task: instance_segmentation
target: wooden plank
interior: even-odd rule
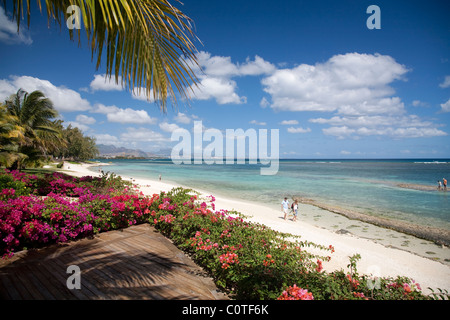
[[[5,274],[0,277],[0,278],[3,284],[4,290],[2,290],[9,299],[21,299],[20,293],[17,290],[13,284],[13,280],[12,282],[8,274]]]
[[[32,281],[41,294],[43,295],[45,300],[57,300],[57,293],[53,286],[53,282],[50,278],[43,274],[41,270],[39,265],[27,265],[27,272],[29,272],[29,277]]]
[[[0,268],[0,281],[1,297],[5,299],[215,299],[218,295],[214,295],[215,287],[211,279],[198,274],[203,271],[190,259],[179,250],[169,241],[147,224],[143,224],[118,231],[114,231],[98,235],[93,239],[86,239],[70,243],[64,246],[34,251],[30,254],[19,256],[14,264],[8,264]],[[78,265],[81,269],[81,290],[69,290],[65,284],[69,276],[66,272],[68,265]]]
[[[91,283],[89,278],[84,276],[83,271],[81,268],[81,289],[85,295],[89,297],[89,299],[108,299],[107,295],[104,294],[104,293],[97,289],[96,285]],[[69,265],[73,265],[73,264],[77,265],[74,261],[73,257],[68,256],[64,256],[54,261],[62,268],[66,268],[66,270]]]
[[[70,275],[66,273],[67,268],[63,270],[56,262],[56,259],[50,263],[45,263],[43,266],[47,271],[52,274],[55,278],[61,285],[61,290],[63,295],[68,299],[77,299],[84,300],[90,298],[84,294],[81,290],[67,288],[67,279]]]
[[[36,299],[37,296],[39,300],[44,298],[41,294],[30,281],[28,278],[28,272],[23,271],[23,268],[20,267],[16,268],[12,268],[11,266],[10,270],[11,274],[14,278],[14,282],[17,288],[21,291],[21,295],[23,299]],[[30,296],[30,298],[26,297]]]

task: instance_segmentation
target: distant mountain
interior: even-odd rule
[[[139,149],[130,149],[123,147],[117,147],[112,145],[96,144],[99,151],[99,157],[106,158],[124,157],[127,158],[135,157],[146,158],[155,158],[168,157],[163,153],[159,154],[147,152],[143,151]]]

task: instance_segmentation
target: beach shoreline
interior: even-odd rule
[[[325,246],[333,245],[335,251],[331,256],[331,261],[323,263],[324,269],[329,272],[342,269],[348,271],[349,257],[355,254],[361,254],[361,259],[358,263],[358,272],[383,277],[407,276],[419,283],[426,294],[431,292],[428,287],[450,291],[450,266],[392,246],[386,246],[364,237],[358,236],[350,232],[338,232],[312,224],[300,218],[297,222],[283,219],[281,209],[277,210],[268,206],[248,201],[238,200],[212,194],[216,197],[216,209],[234,210],[248,216],[248,220],[266,225],[275,230],[301,236],[301,240],[305,240]],[[141,178],[121,175],[124,180],[128,180],[139,186],[140,191],[147,195],[168,191],[175,187],[191,188],[179,184],[145,178]],[[94,163],[90,164],[65,164],[62,171],[75,176],[100,176],[103,165],[107,167],[108,163]],[[302,203],[301,211],[305,216],[318,210],[328,210],[315,207],[311,204]],[[204,196],[212,195],[209,191],[192,188]]]

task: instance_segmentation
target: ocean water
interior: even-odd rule
[[[155,179],[161,174],[163,181],[170,181],[202,190],[207,190],[217,195],[227,196],[268,205],[278,209],[283,196],[291,197],[295,196],[311,199],[320,204],[336,206],[369,215],[373,215],[443,229],[450,230],[450,191],[437,191],[437,180],[450,179],[450,159],[431,160],[427,159],[367,160],[280,160],[279,172],[274,176],[260,175],[260,165],[242,164],[225,165],[208,164],[174,165],[170,159],[162,160],[108,160],[111,165],[101,169],[123,175]],[[427,190],[420,190],[400,185],[414,185]]]

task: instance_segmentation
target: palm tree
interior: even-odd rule
[[[7,108],[5,104],[0,103],[0,165],[4,165],[6,167],[10,167],[13,163],[22,161],[28,157],[24,154],[19,152],[19,143],[24,143],[25,141],[24,130],[21,126],[17,125],[18,119],[14,116],[8,113]]]
[[[165,0],[45,0],[48,21],[55,20],[60,26],[67,21],[72,14],[67,13],[69,6],[74,5],[79,8],[93,59],[96,53],[96,68],[99,68],[104,48],[106,46],[106,71],[108,78],[115,76],[115,82],[129,87],[130,91],[140,93],[143,88],[148,99],[153,98],[160,106],[162,110],[166,112],[166,102],[169,96],[172,102],[176,102],[175,87],[185,101],[190,99],[189,91],[198,81],[191,67],[197,65],[196,49],[190,38],[197,39],[192,30],[192,20],[178,9]],[[13,0],[13,19],[17,20],[18,30],[24,9],[23,0]],[[29,28],[31,14],[30,9],[30,1],[26,0],[27,23]],[[77,32],[79,45],[82,38],[78,28]],[[74,35],[74,30],[69,29],[70,40]],[[41,0],[37,0],[41,11],[42,11]]]
[[[10,149],[10,153],[16,154],[16,158],[10,166],[13,169],[20,168],[26,161],[31,162],[47,156],[48,151],[53,151],[64,143],[61,133],[53,120],[59,114],[54,108],[50,99],[46,98],[41,91],[34,91],[29,94],[20,88],[16,94],[11,95],[9,99],[5,101],[5,105],[6,109],[3,118],[3,122],[7,119],[10,125],[14,126],[20,133],[20,138],[18,133],[18,138],[9,142],[14,148]]]

